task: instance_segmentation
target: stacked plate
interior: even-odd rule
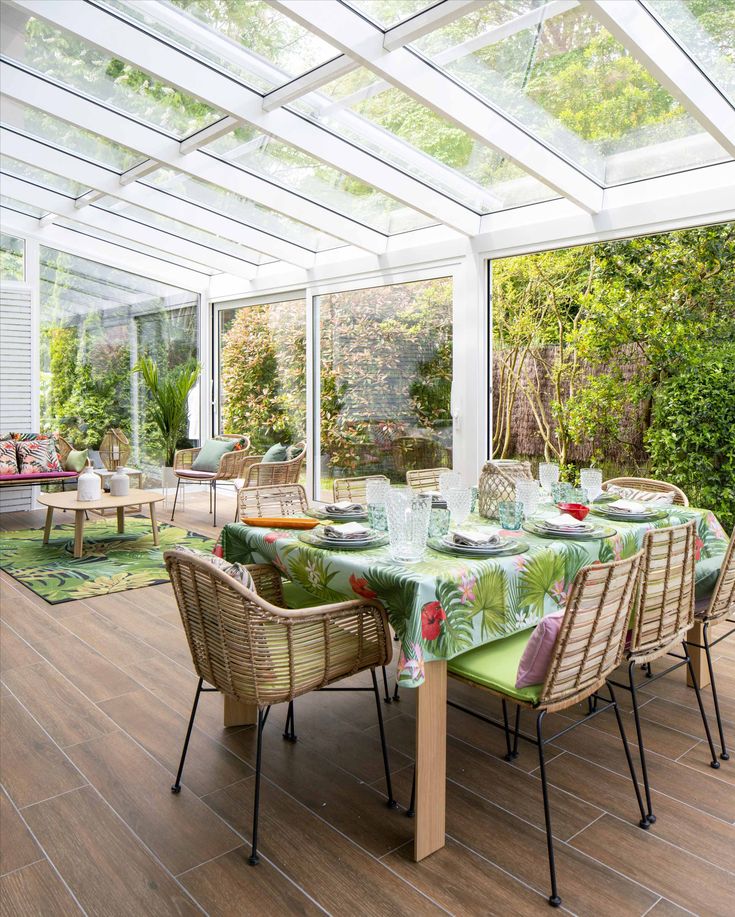
[[[616,500],[616,501],[595,505],[593,509],[594,513],[609,519],[621,521],[640,522],[653,521],[669,517],[669,509],[625,500]]]
[[[580,539],[580,540],[606,538],[616,534],[616,529],[587,520],[578,522],[574,525],[554,522],[553,520],[527,520],[523,526],[525,531],[542,537],[555,538]]]
[[[528,549],[528,543],[515,538],[499,538],[491,544],[465,545],[457,544],[450,533],[439,538],[430,538],[427,543],[430,548],[439,552],[456,556],[463,556],[481,558],[487,558],[522,553]]]
[[[330,531],[331,526],[319,526],[309,532],[300,533],[299,539],[306,544],[332,550],[359,550],[383,546],[388,543],[388,536],[384,533],[365,528],[363,534],[350,535],[349,537],[341,536],[335,532]]]
[[[329,511],[328,506],[317,507],[313,507],[308,510],[306,514],[314,518],[322,520],[342,521],[346,522],[351,521],[358,522],[367,520],[367,509],[357,504],[361,508],[347,511]]]

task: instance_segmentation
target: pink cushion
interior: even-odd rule
[[[19,470],[18,468],[17,455],[14,441],[10,440],[2,440],[0,443],[0,474],[17,474]]]
[[[12,474],[0,474],[0,481],[9,481],[16,480],[23,481],[37,479],[60,479],[75,478],[79,475],[75,472],[59,471],[61,472],[41,472],[21,474],[20,473]]]
[[[49,437],[39,436],[35,439],[16,442],[17,459],[20,473],[27,474],[46,472],[58,472],[62,471],[58,458],[53,440]]]
[[[564,616],[565,611],[559,611],[546,616],[538,623],[525,648],[519,664],[516,682],[516,689],[544,683]]]
[[[208,480],[214,478],[216,474],[215,472],[211,472],[192,470],[176,470],[175,474],[177,477],[188,478],[195,480]]]

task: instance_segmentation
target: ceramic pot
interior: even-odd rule
[[[100,499],[101,495],[101,478],[94,471],[90,462],[88,461],[84,471],[79,476],[77,482],[77,500],[80,502],[92,502]]]
[[[116,497],[128,496],[130,484],[128,475],[117,469],[110,479],[110,495]]]

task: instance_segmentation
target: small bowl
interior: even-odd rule
[[[570,503],[562,502],[557,504],[557,507],[563,512],[567,513],[579,521],[583,521],[589,512],[589,507],[580,503]]]

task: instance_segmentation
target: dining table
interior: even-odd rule
[[[706,509],[670,505],[653,521],[595,519],[608,527],[606,536],[592,539],[544,536],[526,531],[499,530],[510,546],[517,542],[518,553],[490,557],[454,556],[429,547],[417,562],[400,562],[393,559],[389,543],[366,549],[319,547],[293,529],[265,528],[231,522],[222,529],[219,548],[226,561],[274,564],[282,575],[314,598],[314,604],[357,598],[376,599],[383,604],[399,644],[396,672],[398,686],[417,689],[416,716],[415,825],[414,858],[417,862],[445,845],[447,661],[460,653],[532,627],[546,615],[562,609],[575,576],[583,566],[625,558],[640,550],[647,530],[696,520],[696,562],[726,552],[727,535],[714,514]],[[231,726],[254,722],[255,711],[231,698],[225,698],[225,725]],[[533,518],[537,521],[559,513],[552,504],[542,504]],[[497,522],[472,515],[463,526],[498,526]],[[707,683],[704,659],[694,659],[699,651],[692,647],[691,655],[703,683]]]

